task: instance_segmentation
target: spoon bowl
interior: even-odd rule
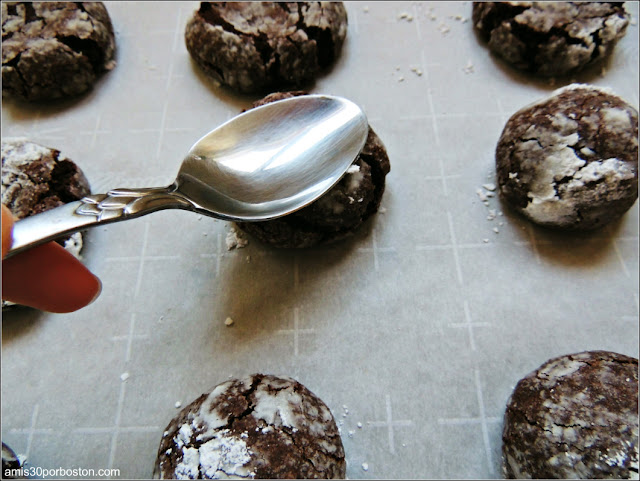
[[[284,216],[313,202],[339,181],[360,152],[367,138],[368,126],[366,116],[356,104],[344,98],[324,95],[305,95],[277,101],[244,112],[205,135],[192,146],[182,163],[175,181],[167,187],[132,189],[114,189],[105,194],[93,195],[18,221],[14,225],[12,246],[7,257],[55,238],[94,226],[135,218],[160,210],[173,208],[187,210],[225,220],[262,221]]]
[[[178,173],[177,190],[208,211],[215,212],[216,216],[234,220],[255,221],[271,219],[293,212],[317,199],[340,179],[363,147],[368,131],[367,119],[358,106],[344,99],[317,95],[310,95],[286,99],[249,110],[204,136],[191,148]]]

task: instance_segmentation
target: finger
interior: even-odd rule
[[[50,312],[62,313],[75,311],[91,303],[101,293],[101,282],[76,258],[55,242],[51,242],[17,254],[2,262],[2,299]]]
[[[4,205],[2,205],[1,221],[2,229],[2,235],[1,239],[2,245],[2,259],[7,254],[12,244],[12,230],[14,222],[13,216],[8,208]]]

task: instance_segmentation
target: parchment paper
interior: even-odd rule
[[[339,62],[313,85],[309,91],[344,96],[360,104],[388,150],[391,166],[381,211],[351,239],[330,247],[293,251],[272,249],[250,238],[246,248],[226,249],[233,225],[181,211],[162,211],[137,220],[97,228],[87,233],[83,260],[104,282],[98,301],[74,314],[56,315],[25,309],[2,313],[2,438],[34,468],[118,469],[121,478],[150,478],[163,429],[182,407],[227,378],[259,372],[293,376],[326,402],[341,428],[351,478],[499,478],[502,419],[507,398],[518,380],[553,356],[600,348],[638,357],[638,203],[617,224],[589,235],[569,235],[544,231],[511,212],[483,185],[494,183],[494,149],[505,122],[513,112],[562,86],[513,71],[490,53],[471,28],[471,2],[348,2],[349,31]],[[106,2],[117,34],[117,64],[86,97],[60,105],[28,107],[3,101],[2,136],[23,136],[60,150],[84,169],[95,194],[117,187],[150,187],[172,183],[186,150],[202,135],[250,105],[257,97],[236,96],[206,79],[190,59],[183,40],[184,26],[198,2]],[[628,2],[634,20],[606,65],[576,76],[575,80],[609,87],[638,108],[638,50],[637,3]]]

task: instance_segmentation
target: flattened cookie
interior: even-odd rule
[[[284,479],[327,479],[344,478],[346,471],[343,445],[334,419],[328,407],[316,396],[305,387],[291,378],[257,374],[245,378],[227,381],[215,387],[211,393],[204,394],[182,410],[168,425],[160,443],[154,474],[155,479],[213,479],[230,477]]]
[[[56,150],[34,143],[22,138],[7,138],[2,141],[2,203],[9,208],[15,218],[19,219],[55,208],[66,203],[78,200],[90,194],[89,184],[82,170],[72,161]],[[78,258],[83,245],[82,233],[75,233],[68,237],[56,241]],[[3,301],[3,307],[9,304]]]
[[[262,93],[292,87],[301,87],[314,80],[319,73],[332,65],[339,55],[347,33],[347,14],[342,2],[202,2],[186,25],[185,34],[186,47],[194,60],[208,76],[241,93]]]
[[[114,67],[115,42],[113,28],[107,10],[101,2],[2,2],[2,95],[29,101],[35,101],[70,98],[88,91],[94,84],[100,74]]]
[[[587,230],[598,228],[621,217],[635,202],[638,196],[638,112],[608,89],[581,84],[574,84],[555,91],[552,96],[524,108],[514,114],[507,122],[498,143],[496,151],[496,165],[500,194],[508,204],[535,223],[549,227],[566,229]]]
[[[580,479],[609,478],[613,479],[638,478],[638,360],[624,355],[603,351],[592,351],[558,357],[550,360],[518,382],[508,402],[504,420],[502,453],[504,475],[508,478],[547,478]]]
[[[280,248],[301,248],[330,243],[343,239],[351,235],[369,218],[377,212],[385,189],[385,176],[390,172],[390,164],[384,145],[370,126],[365,146],[341,180],[330,190],[310,205],[291,214],[272,220],[261,222],[237,222],[239,228],[264,242]],[[270,102],[305,94],[305,92],[274,93],[253,104],[254,108]]]
[[[514,67],[545,77],[568,75],[602,59],[609,55],[618,40],[624,36],[629,20],[629,15],[625,10],[622,2],[473,2],[472,20],[475,27],[487,42],[490,49]]]

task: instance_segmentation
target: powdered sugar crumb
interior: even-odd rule
[[[473,63],[469,60],[465,67],[463,67],[463,69],[464,73],[469,74],[474,73],[474,67]]]

